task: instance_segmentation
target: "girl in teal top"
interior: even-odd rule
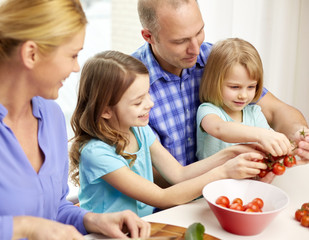
[[[250,103],[258,101],[262,93],[263,85],[263,71],[262,62],[256,49],[248,42],[244,40],[236,38],[230,38],[219,42],[214,45],[208,59],[201,82],[199,95],[202,103],[198,109],[197,116],[197,156],[199,160],[207,157],[234,143],[246,143],[251,142],[258,143],[265,152],[275,156],[280,156],[291,153],[292,148],[290,142],[284,134],[273,131],[269,126],[266,119],[258,105],[249,105]]]
[[[211,157],[212,161],[199,161],[184,167],[163,147],[148,124],[150,111],[154,104],[150,98],[149,91],[149,77],[147,69],[140,61],[128,55],[114,51],[108,51],[96,55],[85,63],[81,75],[77,105],[72,118],[72,126],[75,134],[70,151],[71,165],[71,178],[80,184],[79,198],[81,207],[96,212],[113,212],[128,209],[132,210],[141,217],[152,213],[154,207],[163,209],[188,202],[200,196],[205,185],[212,181],[225,178],[247,178],[256,176],[267,165],[249,160],[262,159],[263,155],[249,147],[244,146],[234,147],[223,150]],[[161,188],[153,182],[153,166],[172,186],[166,188]]]

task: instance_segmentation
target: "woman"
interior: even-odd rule
[[[64,117],[59,107],[53,100],[58,97],[58,92],[64,80],[72,73],[80,70],[77,60],[78,53],[83,47],[85,28],[87,21],[79,0],[34,0],[30,1],[18,0],[7,0],[0,4],[0,147],[0,161],[1,165],[0,184],[0,239],[17,239],[21,238],[36,239],[83,239],[82,234],[89,232],[103,233],[112,237],[127,237],[122,231],[123,226],[127,228],[132,237],[148,237],[150,229],[149,224],[144,222],[131,212],[127,211],[113,214],[97,214],[88,212],[65,200],[69,190],[67,185],[68,167],[67,140]]]

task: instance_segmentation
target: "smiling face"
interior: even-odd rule
[[[197,60],[202,42],[204,41],[204,24],[198,5],[195,0],[191,0],[188,4],[184,3],[176,9],[166,3],[166,7],[158,8],[157,12],[158,22],[160,28],[156,36],[153,36],[151,46],[154,54],[158,62],[159,62],[163,69],[176,75],[180,75],[182,70],[182,69],[194,66]]]
[[[112,108],[112,116],[109,120],[111,124],[117,124],[116,128],[120,128],[124,132],[128,132],[132,126],[146,126],[149,121],[149,113],[154,104],[150,97],[149,90],[149,74],[138,74],[133,82],[130,86],[125,92],[118,103]]]
[[[50,54],[46,56],[39,54],[39,59],[36,65],[33,70],[33,74],[29,84],[33,90],[35,95],[41,96],[48,99],[55,99],[58,97],[58,93],[59,89],[63,86],[63,81],[73,72],[78,72],[80,69],[77,59],[79,51],[83,48],[85,33],[85,28],[70,39],[66,42],[58,47]]]
[[[232,115],[241,114],[241,110],[246,106],[254,99],[256,92],[257,80],[251,79],[248,72],[245,67],[238,63],[236,63],[230,70],[226,76],[223,82],[222,86],[223,108],[232,118]]]

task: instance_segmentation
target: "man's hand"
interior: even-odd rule
[[[301,164],[305,164],[309,163],[309,129],[304,127],[295,133],[295,137],[294,141],[297,147],[294,153],[296,155],[301,159],[297,161],[298,166],[299,165]]]

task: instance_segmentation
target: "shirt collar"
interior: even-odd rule
[[[33,99],[32,97],[32,102],[33,114],[37,119],[41,119],[42,115],[41,112],[41,108],[40,97],[34,97]]]
[[[41,113],[41,106],[40,102],[39,97],[35,97],[31,99],[32,103],[32,110],[33,114],[36,118],[41,119],[42,114]],[[2,122],[4,118],[5,118],[8,113],[8,111],[1,103],[0,105],[0,121]]]
[[[1,103],[0,106],[0,121],[2,122],[6,115],[7,115],[8,111]]]

